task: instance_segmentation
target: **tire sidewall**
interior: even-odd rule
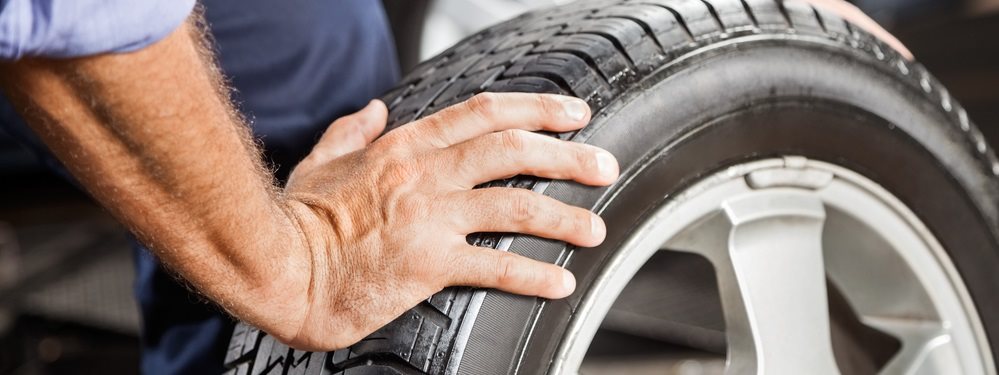
[[[552,182],[544,193],[570,204],[591,208],[601,214],[608,226],[607,240],[599,247],[574,251],[557,242],[516,236],[508,250],[548,261],[562,262],[577,275],[577,292],[563,301],[546,301],[488,291],[464,345],[464,354],[459,373],[477,373],[487,369],[509,368],[511,373],[535,373],[550,366],[575,310],[584,298],[605,298],[587,293],[610,259],[645,217],[686,186],[727,166],[750,160],[786,155],[798,155],[847,167],[882,185],[913,210],[945,246],[975,302],[990,342],[999,337],[999,302],[993,302],[990,294],[999,281],[999,251],[995,210],[999,205],[999,186],[956,123],[955,115],[946,111],[907,77],[862,53],[831,43],[802,36],[735,40],[693,53],[663,68],[603,110],[576,139],[614,152],[623,172],[620,181],[610,188],[591,188],[565,182]],[[498,351],[494,331],[505,328],[521,335],[520,344]]]

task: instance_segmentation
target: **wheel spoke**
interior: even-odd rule
[[[881,370],[881,374],[891,375],[898,374],[925,374],[946,373],[950,372],[959,373],[958,369],[950,368],[948,364],[960,363],[949,333],[940,322],[889,318],[864,318],[863,322],[868,325],[891,335],[901,341],[901,348]]]
[[[700,253],[709,258],[715,266],[726,319],[730,373],[782,374],[787,373],[838,374],[831,344],[821,237],[825,214],[821,201],[810,193],[793,189],[775,189],[764,192],[755,192],[727,200],[722,205],[725,213],[706,221],[668,244],[672,248]]]

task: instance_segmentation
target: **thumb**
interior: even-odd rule
[[[386,127],[388,111],[384,103],[377,99],[372,101],[358,112],[339,118],[329,126],[312,151],[313,161],[319,164],[324,164],[343,155],[359,150],[365,147],[381,134]]]

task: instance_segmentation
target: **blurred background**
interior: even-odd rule
[[[83,193],[49,171],[30,153],[0,133],[0,374],[63,374],[67,373],[126,374],[138,372],[138,311],[132,293],[133,272],[132,257],[122,229]],[[999,37],[999,0],[859,0],[855,3],[902,40],[925,66],[944,83],[995,146],[999,146]],[[565,0],[384,0],[398,46],[400,59],[404,71],[481,28],[512,17],[527,10],[572,2]]]

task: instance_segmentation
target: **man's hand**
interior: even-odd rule
[[[462,285],[496,288],[514,293],[552,298],[566,297],[575,287],[574,277],[562,268],[509,253],[470,246],[464,241],[467,234],[478,232],[517,232],[566,241],[584,247],[602,243],[606,230],[601,219],[592,213],[524,189],[494,188],[470,190],[478,184],[519,174],[577,181],[588,185],[607,185],[617,179],[618,164],[611,154],[592,146],[568,142],[530,132],[538,130],[561,132],[580,129],[589,119],[588,105],[579,99],[550,95],[522,94],[481,94],[468,101],[394,131],[362,150],[385,126],[386,108],[377,100],[360,112],[336,121],[307,158],[294,171],[286,189],[289,203],[309,241],[313,261],[311,288],[299,288],[308,292],[308,309],[290,321],[301,325],[295,336],[277,336],[295,347],[319,350],[344,347],[354,343],[444,287]]]

